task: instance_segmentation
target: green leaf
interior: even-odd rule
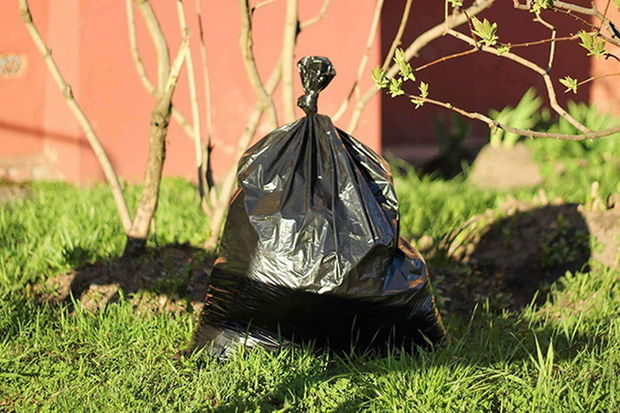
[[[420,82],[419,86],[418,86],[420,93],[420,97],[423,98],[427,98],[428,96],[428,83],[424,82]],[[422,106],[423,106],[424,102],[424,100],[417,97],[411,97],[411,102],[415,105],[415,109],[417,109]]]
[[[405,52],[400,48],[398,48],[395,53],[394,60],[396,64],[397,64],[399,68],[399,72],[401,76],[404,80],[408,80],[415,81],[415,76],[412,69],[410,64],[407,61]]]
[[[424,98],[428,97],[428,83],[424,82],[420,82],[419,89],[421,96]]]
[[[377,88],[380,89],[387,87],[389,83],[389,81],[386,75],[386,72],[381,69],[381,68],[377,66],[372,70],[371,75],[374,82]]]
[[[390,81],[389,88],[389,92],[391,97],[395,97],[404,94],[404,92],[402,89],[402,84],[403,80],[400,78],[391,78]]]
[[[397,48],[395,52],[394,59],[395,62],[400,65],[401,63],[406,62],[406,55],[403,49],[401,48]]]
[[[552,4],[552,0],[534,0],[530,11],[533,13],[539,14],[543,9],[549,9]]]
[[[449,2],[452,7],[459,7],[463,6],[463,1],[461,0],[448,0],[448,4]],[[620,1],[620,0],[616,0],[616,1]]]
[[[472,18],[473,28],[473,33],[479,37],[481,42],[486,46],[492,46],[497,43],[498,37],[496,34],[497,30],[497,23],[493,23],[489,22],[486,18],[482,21],[481,21],[475,17]]]
[[[577,93],[578,83],[577,79],[575,79],[569,76],[566,76],[558,81],[568,88],[565,90],[565,94],[566,93],[571,91],[576,94]]]
[[[578,36],[581,41],[580,45],[588,51],[588,56],[602,56],[606,54],[605,45],[605,40],[599,38],[596,34],[587,32],[582,30],[578,32]]]
[[[508,44],[504,44],[504,45],[499,46],[498,45],[497,50],[500,55],[502,55],[509,52],[511,48],[512,47]]]

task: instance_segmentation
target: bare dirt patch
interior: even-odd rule
[[[444,308],[450,312],[468,314],[476,304],[488,299],[494,309],[518,310],[529,304],[536,296],[536,302],[542,302],[554,282],[568,271],[589,271],[590,264],[594,262],[613,267],[618,261],[620,226],[620,207],[594,211],[575,204],[549,203],[545,198],[544,202],[528,203],[511,200],[501,207],[473,217],[446,239],[441,247],[447,258],[448,265],[432,268],[436,286],[443,299]]]
[[[155,312],[178,313],[184,311],[199,312],[202,306],[208,282],[207,277],[213,262],[213,256],[203,250],[187,245],[168,245],[148,250],[143,256],[130,259],[119,259],[91,264],[54,277],[35,289],[39,299],[53,304],[71,303],[71,296],[80,301],[83,308],[92,311],[98,311],[106,305],[119,299],[121,294],[127,296],[138,312]]]

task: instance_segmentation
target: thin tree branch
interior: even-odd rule
[[[510,48],[510,49],[522,47],[529,47],[548,43],[552,42],[567,41],[578,39],[578,35],[572,35],[568,36],[544,39],[536,41],[525,42],[517,43],[511,44],[513,43],[501,43],[501,46],[505,46]]]
[[[131,2],[133,0],[125,0],[128,23],[129,38],[131,55],[139,77],[143,85],[149,94],[156,98],[160,98],[160,93],[159,91],[148,78],[144,65],[140,57],[135,28],[135,19]],[[185,117],[174,105],[172,111],[172,116],[190,138],[192,137],[193,131],[192,126],[187,121]]]
[[[331,2],[331,0],[324,0],[324,1],[321,8],[319,12],[316,16],[305,21],[300,23],[300,29],[304,29],[312,25],[317,23],[323,19]]]
[[[358,67],[357,73],[350,91],[339,107],[337,111],[332,118],[334,122],[338,121],[348,107],[350,101],[354,94],[359,94],[359,83],[363,75],[372,46],[375,40],[384,1],[385,0],[377,0],[366,43],[364,51]]]
[[[405,59],[408,61],[418,54],[421,49],[434,40],[442,36],[446,30],[454,28],[459,26],[467,21],[465,14],[461,12],[460,14],[452,15],[449,19],[438,24],[420,35],[409,45],[405,51]],[[347,132],[352,134],[358,127],[362,112],[368,102],[379,90],[373,85],[358,99],[352,113],[351,119],[347,128]],[[478,14],[493,5],[496,0],[481,0],[466,9],[467,15],[472,17]],[[388,77],[393,77],[398,71],[398,65],[392,64],[386,71]]]
[[[46,45],[34,23],[27,0],[19,0],[19,9],[21,17],[38,50],[41,54],[52,76],[64,97],[70,109],[80,125],[99,163],[110,186],[122,224],[125,232],[129,231],[131,224],[131,220],[129,212],[116,171],[110,161],[105,150],[95,132],[90,122],[74,97],[70,86],[65,80],[58,66],[52,56],[51,51]]]
[[[397,32],[392,42],[389,50],[381,67],[385,71],[390,64],[398,46],[400,46],[405,27],[408,20],[412,3],[412,0],[407,0],[401,18]],[[447,6],[447,0],[446,1],[446,8]]]
[[[138,49],[135,25],[135,19],[133,11],[132,0],[125,0],[128,26],[130,50],[135,67],[139,77],[143,85],[148,92],[153,95],[157,94],[157,89],[148,78],[144,64],[142,60]]]
[[[208,60],[206,50],[206,43],[204,37],[204,33],[201,6],[201,0],[195,0],[198,27],[199,31],[202,70],[205,98],[206,123],[207,129],[207,144],[203,146],[203,169],[200,173],[199,182],[199,188],[205,186],[208,192],[209,198],[207,203],[207,197],[203,198],[202,206],[206,213],[210,214],[209,202],[213,206],[217,200],[217,196],[213,180],[211,164],[211,155],[213,147],[214,134],[214,129],[212,117],[212,109],[211,90],[208,67]],[[206,185],[201,184],[200,180],[204,180]]]
[[[558,0],[553,0],[551,6],[551,10],[556,11],[572,12],[595,17],[601,21],[601,26],[606,26],[610,32],[612,32],[609,27],[610,22],[605,13],[601,13],[599,9],[595,6],[594,2],[591,2],[591,7],[584,7],[567,2]],[[520,4],[517,0],[513,0],[513,7],[524,10],[531,10],[531,2],[527,2],[524,4]],[[602,35],[599,30],[598,34],[604,38],[607,42],[616,46],[620,47],[620,42],[612,38]]]
[[[208,62],[206,50],[206,43],[204,37],[204,33],[201,8],[201,0],[195,0],[199,32],[199,36],[201,48],[201,55],[203,79],[205,92],[205,103],[207,108],[206,115],[207,128],[209,140],[209,145],[213,131],[212,108],[210,82],[208,68]]]
[[[267,93],[260,77],[253,52],[253,45],[251,21],[251,16],[249,10],[249,0],[239,0],[239,4],[241,13],[241,26],[240,47],[245,68],[252,87],[257,95],[259,101],[267,112],[268,116],[269,125],[271,129],[275,129],[278,124],[276,110],[271,95]]]
[[[534,20],[540,23],[551,31],[551,38],[552,40],[550,45],[550,49],[547,67],[546,68],[546,72],[549,73],[552,67],[555,54],[556,35],[556,31],[555,27],[551,24],[547,22],[539,15],[537,15]]]
[[[192,113],[193,135],[197,175],[200,197],[204,197],[204,190],[202,176],[202,172],[204,168],[204,161],[203,157],[204,153],[201,131],[199,107],[193,62],[191,48],[188,47],[186,59],[186,65],[188,80],[188,84]],[[189,32],[185,17],[185,12],[182,0],[177,0],[177,12],[180,28],[182,33]]]
[[[597,30],[597,34],[601,32],[601,30],[607,19],[607,15],[611,1],[612,0],[607,0],[607,1],[603,14],[602,13],[601,23],[598,28]]]
[[[144,19],[146,26],[155,46],[158,64],[158,90],[163,91],[170,71],[170,59],[167,41],[156,16],[148,0],[135,0],[138,7]]]
[[[258,3],[250,9],[251,13],[253,13],[258,9],[262,7],[266,6],[278,0],[265,0],[263,1]]]
[[[590,139],[596,139],[606,137],[620,132],[620,127],[609,128],[601,131],[591,131],[576,135],[542,132],[525,129],[515,128],[497,121],[477,112],[470,112],[455,106],[449,103],[414,95],[409,95],[409,99],[415,99],[451,110],[468,118],[486,123],[491,129],[495,128],[499,128],[512,133],[522,136],[536,138],[551,138],[563,140],[580,141]]]
[[[481,51],[477,48],[473,48],[468,50],[456,53],[436,59],[428,63],[422,65],[415,68],[414,71],[415,72],[421,71],[438,63],[444,62],[456,58],[461,57],[472,54]]]
[[[587,128],[575,119],[559,105],[551,79],[547,71],[536,64],[520,56],[510,52],[500,52],[495,48],[487,46],[480,46],[480,49],[485,52],[516,62],[540,75],[544,80],[550,105],[559,115],[565,119],[581,132],[586,133],[590,131]],[[448,34],[456,38],[473,46],[475,45],[475,41],[470,37],[454,30],[448,30]]]
[[[293,78],[294,70],[295,47],[297,37],[298,15],[298,0],[286,0],[286,11],[283,37],[282,58],[282,103],[283,107],[284,123],[292,123],[295,119],[295,109],[294,84]]]
[[[608,77],[616,76],[620,76],[620,72],[617,72],[613,73],[609,73],[601,75],[590,77],[586,79],[579,82],[578,85],[579,86],[586,84],[592,81]]]
[[[565,10],[561,9],[556,9],[553,11],[565,14],[570,17],[581,23],[585,26],[590,30],[596,30],[596,26],[594,25],[590,22],[570,11]]]

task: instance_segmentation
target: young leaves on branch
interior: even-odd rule
[[[406,80],[408,79],[414,82],[416,79],[410,64],[407,62],[405,52],[400,48],[398,48],[395,53],[394,61],[398,65],[400,74],[403,79]]]
[[[473,26],[473,33],[480,38],[481,43],[486,46],[492,46],[497,43],[498,37],[496,34],[497,30],[497,23],[493,23],[489,22],[486,18],[482,21],[475,17],[471,19]]]
[[[594,33],[589,33],[583,30],[578,32],[579,39],[581,40],[580,45],[588,51],[588,56],[603,56],[606,54],[605,45],[605,40],[601,39]]]
[[[543,9],[547,9],[551,7],[552,5],[552,0],[534,0],[530,10],[532,13],[539,14]]]
[[[565,76],[564,78],[560,79],[559,80],[562,85],[566,86],[565,94],[571,91],[576,94],[577,93],[578,83],[577,79],[575,79],[569,76]]]
[[[395,97],[404,94],[402,87],[403,82],[407,80],[415,81],[416,79],[411,66],[408,62],[404,51],[401,48],[397,49],[393,60],[398,65],[400,77],[388,78],[386,72],[379,67],[374,68],[371,73],[374,82],[378,89],[382,89],[387,87],[391,97]]]
[[[463,6],[463,1],[461,0],[448,0],[448,3],[454,8]],[[620,1],[620,0],[616,0],[616,1]]]
[[[371,75],[373,80],[375,84],[378,89],[382,89],[388,86],[389,85],[389,81],[387,77],[386,72],[379,67],[377,66],[372,70]]]
[[[395,97],[404,94],[404,92],[402,89],[402,85],[403,81],[402,78],[391,78],[390,81],[389,88],[389,92],[391,97]]]
[[[500,56],[511,51],[511,45],[509,44],[503,44],[501,45],[496,47],[496,49]]]
[[[391,97],[396,97],[405,93],[402,87],[403,83],[408,80],[415,82],[416,78],[414,74],[411,66],[407,60],[404,50],[398,48],[396,51],[393,59],[399,69],[399,77],[389,78],[386,72],[379,67],[375,67],[371,72],[372,78],[377,88],[382,89],[387,88]],[[421,81],[418,87],[420,95],[411,97],[411,101],[415,104],[416,109],[422,106],[424,102],[424,98],[428,97],[428,84]]]
[[[411,102],[415,105],[415,109],[417,109],[423,105],[424,104],[424,100],[423,99],[428,97],[428,84],[425,82],[420,82],[419,89],[421,99],[417,97],[413,97],[411,98]]]

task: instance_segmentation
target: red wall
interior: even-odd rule
[[[131,60],[124,3],[119,0],[57,0],[51,8],[46,0],[29,0],[35,21],[81,105],[87,114],[121,176],[134,182],[143,178],[150,113],[156,102],[142,86]],[[44,157],[51,166],[47,176],[83,183],[102,179],[102,173],[79,126],[72,115],[37,52],[19,16],[16,2],[4,1],[0,5],[3,34],[0,38],[0,52],[23,55],[24,67],[19,75],[0,79],[0,170],[3,159],[30,156]],[[214,160],[216,179],[228,167],[238,139],[256,100],[243,69],[238,43],[240,25],[237,1],[202,1],[212,87],[215,147]],[[431,97],[448,100],[467,109],[482,111],[514,104],[532,83],[542,90],[542,81],[538,76],[509,61],[480,53],[437,65],[417,75],[429,83]],[[324,20],[300,33],[296,57],[313,54],[329,56],[334,63],[338,74],[319,100],[320,112],[333,115],[350,88],[363,52],[375,1],[333,0]],[[406,99],[377,94],[365,110],[355,136],[374,148],[403,148],[415,142],[435,142],[434,118],[448,116],[447,112],[427,105],[416,111]],[[556,78],[568,75],[581,79],[594,75],[618,71],[616,60],[588,59],[582,47],[564,42],[558,44],[553,75],[560,99],[590,100],[602,108],[619,112],[620,76],[601,79],[581,88],[577,96],[564,94]],[[259,69],[264,80],[268,77],[280,52],[285,2],[280,0],[259,9],[254,13],[255,47]],[[481,16],[501,21],[498,34],[503,41],[517,42],[548,37],[549,32],[531,21],[533,15],[512,9],[512,1],[498,0],[492,8]],[[173,120],[168,137],[168,153],[164,174],[195,179],[193,143]],[[367,71],[378,64],[389,46],[401,16],[404,0],[385,0],[380,32],[370,55]],[[403,42],[403,47],[442,18],[439,2],[415,1]],[[180,39],[175,3],[171,0],[151,0],[170,43],[173,58]],[[206,133],[198,35],[193,0],[185,0],[192,33],[192,51],[201,106],[203,137]],[[435,42],[412,61],[414,67],[440,56],[466,49],[465,45],[447,37]],[[156,81],[154,50],[139,13],[135,10],[140,50],[151,80]],[[183,73],[174,101],[189,121],[191,117],[186,77]],[[320,9],[323,0],[299,1],[301,21],[314,16]],[[573,18],[557,15],[559,36],[576,31]],[[543,65],[546,60],[547,46],[520,51]],[[348,114],[338,122],[341,127],[348,125]],[[370,86],[369,76],[364,76],[363,90]],[[270,131],[261,126],[256,139]],[[615,21],[620,21],[619,12],[611,10]],[[482,137],[487,131],[478,124],[478,132]],[[279,108],[280,93],[278,89],[274,95]],[[296,94],[301,95],[300,83],[296,82]],[[607,0],[596,0],[602,8]]]
[[[155,102],[142,86],[131,60],[124,3],[119,0],[100,0],[94,1],[62,0],[62,7],[48,7],[48,1],[30,0],[34,19],[80,104],[91,121],[120,175],[129,180],[142,179],[146,157],[149,116]],[[52,176],[79,183],[102,180],[102,173],[79,127],[46,69],[19,17],[16,2],[3,2],[0,9],[5,36],[0,36],[0,53],[20,53],[28,60],[25,69],[18,77],[0,78],[0,156],[44,154],[52,164]],[[240,26],[238,4],[233,1],[208,1],[202,5],[212,90],[215,146],[214,165],[217,178],[228,166],[238,138],[256,101],[244,71],[238,44]],[[339,73],[318,101],[320,113],[332,114],[348,92],[364,49],[366,35],[374,7],[371,3],[352,0],[337,0],[332,2],[324,20],[301,32],[295,58],[313,54],[329,56]],[[254,16],[255,48],[259,69],[264,80],[268,77],[280,53],[284,16],[284,2],[279,1],[257,10]],[[195,179],[193,144],[173,120],[169,134],[165,174]],[[175,1],[153,0],[153,4],[171,46],[171,57],[175,55],[180,38]],[[379,149],[380,131],[379,96],[369,106],[356,136],[375,149]],[[192,29],[192,50],[200,101],[204,104],[197,22],[192,1],[186,1],[188,22]],[[140,49],[151,80],[156,81],[154,50],[139,13],[135,9]],[[173,101],[191,122],[191,115],[186,78],[183,74]],[[299,3],[301,21],[317,15],[323,0],[305,0]],[[380,49],[377,41],[371,53],[369,67],[376,65]],[[262,136],[270,131],[262,125],[257,135]],[[302,94],[300,83],[296,82],[296,95]],[[277,89],[275,96],[278,107],[281,92]],[[339,124],[344,126],[349,119],[346,115]]]

